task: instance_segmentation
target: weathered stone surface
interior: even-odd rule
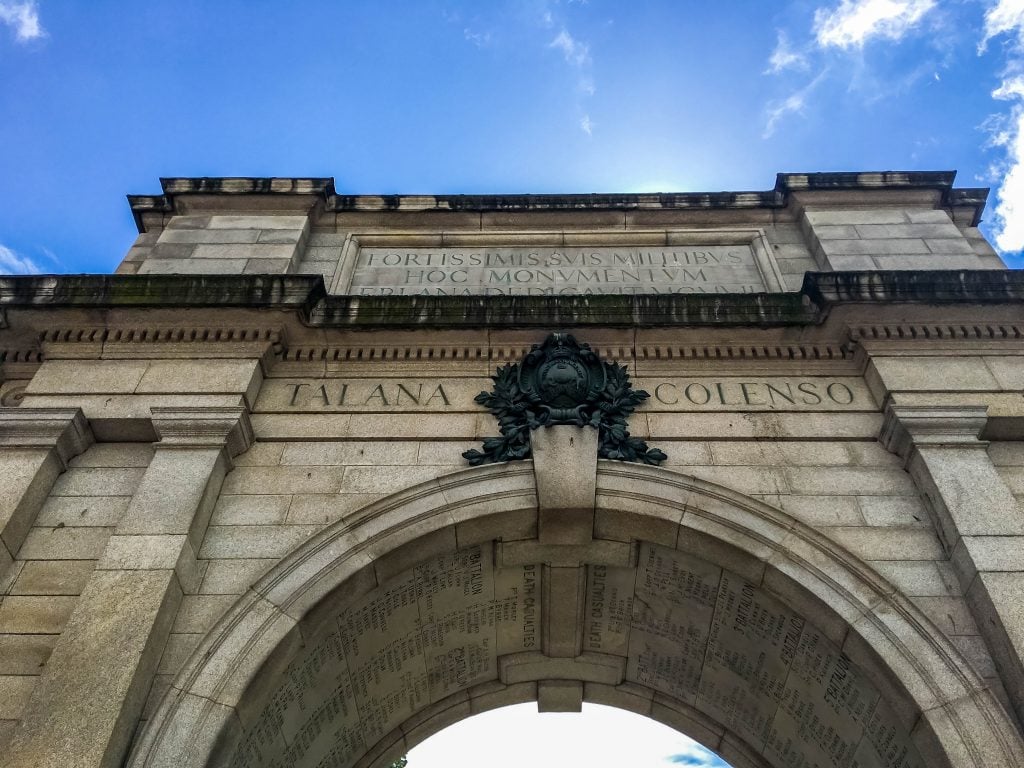
[[[548,544],[585,544],[593,538],[598,442],[598,430],[588,427],[556,426],[533,432],[530,436],[538,497],[539,533],[540,542]]]
[[[33,677],[39,675],[47,661],[57,639],[57,635],[47,634],[0,634],[0,675],[17,675]]]
[[[144,576],[113,571],[93,574],[75,613],[62,634],[26,706],[23,721],[7,751],[7,764],[13,768],[54,768],[70,766],[112,766],[120,765],[152,676],[165,643],[169,621],[180,595],[171,570],[149,572]]]
[[[65,560],[61,561],[27,561],[11,589],[11,594],[32,595],[79,595],[95,566],[92,560]]]

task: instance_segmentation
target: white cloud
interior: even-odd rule
[[[1014,102],[1009,114],[997,122],[998,129],[991,134],[991,143],[1005,151],[1006,155],[1005,161],[999,169],[1002,173],[996,193],[996,203],[993,211],[995,222],[994,238],[996,247],[1003,252],[1024,250],[1024,76],[1018,75],[1007,80],[991,94],[995,98]]]
[[[0,274],[40,274],[42,270],[33,260],[27,257],[20,256],[13,250],[0,244]]]
[[[808,84],[781,101],[770,103],[767,109],[768,116],[762,138],[769,138],[774,132],[779,121],[788,114],[797,113],[802,114],[810,94],[820,83],[826,75],[828,70],[823,70]]]
[[[1024,43],[1024,0],[999,0],[986,11],[984,36],[979,46],[979,53],[984,51],[989,40],[998,35],[1008,32],[1015,32],[1019,44]]]
[[[550,42],[549,47],[555,48],[561,50],[567,62],[577,67],[583,67],[590,63],[589,47],[585,43],[581,43],[571,36],[567,30],[563,28],[559,34]]]
[[[580,127],[588,136],[592,134],[593,124],[589,115],[585,114],[582,118],[580,122]]]
[[[13,28],[17,41],[24,42],[43,37],[45,33],[39,20],[37,4],[34,0],[26,0],[22,2],[12,2],[8,0],[0,0],[0,22]]]
[[[769,59],[769,66],[765,74],[776,74],[787,69],[794,69],[805,70],[808,66],[807,58],[803,53],[793,49],[785,32],[780,30],[776,47]]]
[[[994,244],[1001,252],[1024,250],[1024,0],[999,0],[986,11],[984,35],[977,50],[982,53],[991,39],[1001,35],[1010,35],[1009,57],[1004,66],[1002,83],[991,94],[994,99],[1011,102],[1008,113],[992,117],[983,127],[989,131],[990,145],[1000,148],[1005,154],[1001,162],[994,163],[993,174],[998,180],[994,210]]]
[[[830,47],[847,48],[861,47],[872,38],[879,37],[897,41],[914,28],[936,5],[935,0],[842,0],[839,6],[831,11],[821,8],[815,12],[814,30],[818,45],[824,48]]]

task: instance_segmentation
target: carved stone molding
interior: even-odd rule
[[[969,323],[950,322],[946,323],[906,323],[862,324],[850,325],[849,330],[851,338],[857,341],[933,341],[970,340],[1019,342],[1024,342],[1024,324],[999,321],[985,322],[974,321]]]
[[[248,413],[243,407],[152,407],[151,412],[154,429],[159,437],[161,446],[188,447],[224,447],[232,457],[246,451],[253,444],[253,432]]]
[[[890,404],[886,409],[880,439],[887,449],[905,460],[909,459],[914,448],[925,446],[932,447],[985,448],[989,443],[978,439],[987,421],[987,406],[904,406]]]
[[[93,326],[75,326],[49,327],[38,333],[39,356],[48,359],[67,357],[78,358],[90,353],[96,356],[144,358],[260,357],[266,355],[280,354],[284,346],[284,329],[276,326],[250,326],[239,324],[202,323],[200,319],[200,324],[172,326],[158,325],[135,325],[119,327]]]
[[[62,462],[66,465],[69,460],[85,451],[95,440],[87,420],[79,408],[44,408],[0,407],[0,447],[43,447],[55,449]]]

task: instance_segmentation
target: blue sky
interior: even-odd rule
[[[0,271],[109,271],[115,267],[135,235],[124,194],[158,192],[158,176],[241,175],[336,176],[338,189],[346,193],[707,191],[771,188],[776,171],[956,169],[960,186],[993,186],[985,230],[1010,255],[1024,247],[1024,0],[817,0],[729,2],[592,0],[291,2],[183,0],[159,3],[0,0]]]

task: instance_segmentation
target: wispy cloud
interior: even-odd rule
[[[567,62],[577,67],[583,67],[589,65],[591,62],[589,51],[589,46],[575,39],[564,27],[555,38],[549,43],[550,47],[558,49],[562,52]]]
[[[477,32],[467,27],[463,31],[464,38],[479,48],[485,47],[487,45],[491,42],[491,36],[490,32]]]
[[[815,12],[814,31],[818,45],[822,47],[852,48],[861,47],[873,38],[882,38],[897,41],[919,25],[922,20],[936,5],[935,0],[842,0],[839,6],[831,11],[821,7]]]
[[[855,93],[867,103],[897,96],[927,76],[939,80],[936,68],[942,66],[942,49],[946,47],[942,36],[945,14],[939,12],[937,0],[841,0],[816,8],[808,30],[793,43],[788,30],[778,30],[776,45],[768,60],[764,74],[778,76],[817,70],[819,74],[808,82],[804,74],[804,84],[784,98],[769,102],[766,107],[767,117],[763,137],[768,138],[773,134],[780,120],[789,115],[805,113],[811,92],[820,84],[826,71],[833,72],[835,78],[847,78],[846,93]],[[933,37],[929,45],[939,58],[929,57],[908,73],[887,71],[883,77],[875,75],[864,50],[866,45],[876,39],[896,43],[926,26]]]
[[[537,54],[543,53],[545,66],[563,68],[570,74],[571,92],[564,101],[575,111],[572,118],[581,131],[591,136],[595,125],[590,117],[587,99],[596,93],[590,42],[579,35],[573,20],[583,23],[573,12],[580,14],[585,3],[581,0],[535,0],[531,3],[513,4],[514,12],[493,10],[497,4],[482,3],[475,6],[472,13],[442,10],[444,20],[462,33],[463,40],[478,48],[488,48],[500,54],[514,45],[518,48],[524,39]]]
[[[829,70],[823,70],[810,82],[781,101],[772,102],[767,105],[767,118],[762,137],[767,138],[772,136],[780,120],[788,114],[797,113],[803,113],[810,95],[824,79]]]
[[[37,4],[34,0],[26,0],[22,2],[12,2],[8,0],[0,0],[0,23],[12,27],[16,38],[20,42],[28,42],[45,36],[45,31],[40,23]]]
[[[984,21],[984,35],[978,47],[979,54],[984,52],[989,41],[996,36],[1006,33],[1012,33],[1016,36],[1018,45],[1024,44],[1024,0],[999,0],[986,11]]]
[[[1003,150],[1004,156],[991,170],[998,179],[994,212],[994,239],[996,247],[1003,252],[1024,250],[1024,0],[999,0],[986,11],[983,37],[979,44],[979,53],[983,52],[991,39],[1005,35],[1010,36],[1001,84],[991,94],[993,98],[1010,103],[1009,112],[992,117],[984,126],[989,132],[990,145]]]
[[[38,264],[28,257],[21,256],[12,249],[0,244],[0,274],[40,274],[42,271]]]
[[[806,70],[809,65],[805,54],[793,48],[786,33],[779,29],[777,44],[769,59],[769,65],[764,74],[776,74],[788,69]]]
[[[592,74],[592,61],[589,44],[573,36],[565,26],[561,26],[559,33],[549,42],[548,47],[560,51],[566,63],[576,71],[577,83],[577,90],[584,96],[593,96],[596,90]],[[592,135],[593,125],[588,113],[584,112],[579,123],[581,130],[588,135]],[[542,24],[549,27],[554,25],[550,10],[546,10],[541,19]]]

